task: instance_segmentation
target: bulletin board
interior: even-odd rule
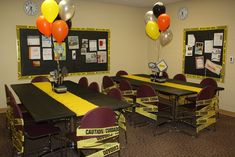
[[[68,71],[68,75],[80,75],[102,73],[108,73],[110,69],[110,29],[77,28],[70,29],[68,35],[64,41],[59,45],[52,36],[48,38],[44,36],[40,33],[36,27],[32,26],[16,26],[17,36],[17,44],[18,66],[18,78],[21,79],[26,78],[30,78],[37,75],[49,75],[49,73],[57,68],[57,64],[56,60],[60,60],[59,61],[61,68],[66,67]]]
[[[226,48],[227,30],[227,26],[216,26],[218,27],[195,28],[190,28],[184,29],[184,33],[183,54],[183,71],[187,77],[198,78],[202,78],[209,77],[213,78],[218,81],[224,82],[225,70],[225,62]]]

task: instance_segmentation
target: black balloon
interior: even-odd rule
[[[166,9],[164,5],[162,4],[164,3],[158,2],[156,3],[155,3],[152,10],[154,15],[155,15],[156,18],[159,18],[157,17],[166,12]]]
[[[69,29],[71,29],[72,25],[72,22],[70,18],[69,20],[65,21],[67,24]],[[54,21],[58,20],[62,20],[60,16],[58,15]]]

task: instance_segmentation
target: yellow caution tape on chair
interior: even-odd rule
[[[115,111],[117,120],[118,120],[118,123],[119,127],[126,131],[126,120],[124,115],[119,111]],[[125,110],[122,111],[125,112]]]
[[[216,123],[216,118],[215,116],[216,112],[215,111],[215,107],[218,102],[217,97],[214,97],[214,98],[206,100],[201,100],[196,102],[196,107],[203,107],[197,111],[196,112],[196,131],[197,133],[202,130],[215,123]]]
[[[156,95],[155,97],[151,97],[137,98],[136,100],[136,104],[137,102],[140,106],[135,108],[135,112],[140,114],[151,119],[156,120],[157,120],[157,116],[156,114],[158,111],[158,107],[155,105],[151,104],[147,104],[147,103],[158,102],[158,98]]]
[[[115,138],[119,136],[119,126],[112,126],[114,127],[98,128],[88,128],[84,129],[80,128],[77,129],[77,136],[86,136],[93,137],[87,139],[81,140],[77,142],[77,148],[80,149],[102,149],[92,154],[87,156],[88,157],[103,157],[111,154],[120,150],[120,144],[117,142],[110,142],[104,143],[104,141],[110,139]]]

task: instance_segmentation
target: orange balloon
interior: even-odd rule
[[[166,14],[162,14],[158,17],[157,22],[160,30],[163,31],[167,30],[170,25],[170,16]]]
[[[44,35],[48,37],[50,37],[50,36],[52,32],[52,23],[50,23],[43,17],[45,16],[39,16],[36,21],[36,25],[39,31]]]
[[[55,20],[57,21],[53,22],[52,27],[52,34],[54,38],[55,38],[58,43],[60,43],[67,37],[68,33],[68,26],[66,22],[62,20]]]

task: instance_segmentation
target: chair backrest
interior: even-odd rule
[[[216,90],[218,86],[216,81],[214,79],[210,78],[204,78],[200,83],[201,85],[208,86],[213,86],[211,87],[215,88],[214,94],[216,94]]]
[[[23,115],[19,106],[16,102],[16,101],[11,91],[10,93],[10,103],[12,107],[13,111],[13,118],[15,119],[19,119],[15,122],[18,122],[18,120],[22,120],[23,122]],[[15,126],[17,130],[21,130],[23,133],[24,129],[23,123],[20,125],[18,124]]]
[[[116,74],[116,76],[127,75],[129,74],[127,72],[123,70],[119,70]]]
[[[164,77],[162,78],[167,78],[168,80],[169,76],[168,73],[164,71],[162,76]]]
[[[122,91],[128,90],[132,90],[132,87],[129,81],[124,79],[122,79],[119,84],[119,89]]]
[[[185,75],[183,74],[176,74],[173,78],[174,80],[178,80],[186,82],[187,81]]]
[[[88,89],[98,93],[100,92],[100,90],[99,86],[97,82],[91,82],[89,86],[88,85]]]
[[[121,91],[117,88],[112,88],[112,89],[108,91],[107,95],[118,100],[122,100],[122,96]]]
[[[7,85],[5,83],[4,85],[6,98],[6,104],[9,105],[10,105],[10,91]]]
[[[86,113],[82,119],[81,118],[80,124],[80,128],[97,128],[108,127],[116,125],[116,118],[115,113],[111,108],[103,107],[98,107]]]
[[[102,83],[103,90],[104,89],[106,89],[107,88],[115,85],[113,80],[108,76],[103,76]]]
[[[204,100],[213,98],[215,92],[215,88],[211,86],[208,86],[204,88],[198,93],[197,98],[197,100]]]
[[[153,87],[149,85],[145,84],[142,84],[137,90],[136,98],[137,96],[137,98],[148,97],[156,96],[157,95]]]
[[[84,88],[88,88],[88,79],[85,77],[81,77],[78,82],[78,85]]]
[[[50,82],[50,81],[47,77],[43,76],[38,76],[34,77],[31,81],[31,83],[38,82]]]

